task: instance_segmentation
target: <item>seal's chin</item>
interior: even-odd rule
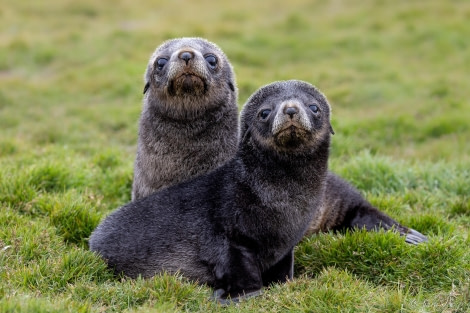
[[[308,140],[308,136],[310,132],[302,126],[297,123],[292,122],[288,123],[274,134],[274,138],[277,145],[284,147],[296,147],[303,144]]]
[[[207,88],[205,80],[201,77],[195,74],[191,73],[183,73],[170,82],[169,86],[169,90],[172,95],[179,96],[185,95],[186,96],[200,96],[205,93]]]

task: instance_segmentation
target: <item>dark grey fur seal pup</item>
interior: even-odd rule
[[[90,249],[100,254],[112,268],[131,277],[141,275],[148,277],[163,271],[174,272],[178,271],[190,279],[207,284],[216,289],[215,295],[222,303],[228,296],[235,300],[240,296],[257,294],[262,287],[274,282],[283,282],[293,277],[293,248],[301,239],[312,220],[322,220],[325,212],[322,206],[327,170],[331,128],[330,121],[330,107],[324,96],[310,84],[298,81],[275,82],[262,88],[250,97],[241,114],[241,140],[235,157],[222,166],[209,173],[170,187],[126,205],[109,215],[92,234],[90,240]]]
[[[160,189],[180,182],[213,169],[225,162],[235,154],[237,145],[238,118],[237,101],[237,91],[232,67],[222,50],[212,43],[202,38],[181,38],[167,41],[158,47],[150,58],[145,75],[144,102],[139,124],[138,144],[135,162],[132,195],[133,200],[139,199]]]

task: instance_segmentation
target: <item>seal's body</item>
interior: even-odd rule
[[[145,75],[144,102],[139,124],[138,143],[134,169],[134,178],[132,190],[132,199],[135,200],[148,195],[166,186],[170,186],[211,170],[222,164],[235,154],[237,143],[238,112],[237,107],[237,92],[233,70],[226,56],[216,45],[201,38],[183,38],[166,41],[156,49],[149,61]]]
[[[262,287],[274,282],[282,282],[293,276],[293,248],[301,239],[312,220],[323,220],[324,212],[322,203],[325,189],[331,128],[330,121],[330,107],[324,96],[310,84],[298,81],[285,81],[271,84],[260,89],[249,99],[242,112],[239,149],[234,158],[213,171],[125,205],[110,215],[99,225],[90,238],[90,249],[97,252],[117,271],[132,277],[140,275],[147,277],[163,271],[178,272],[191,279],[212,286],[216,289],[215,296],[223,301],[228,297],[236,298],[240,295],[257,293]]]

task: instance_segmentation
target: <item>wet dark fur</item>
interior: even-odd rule
[[[262,287],[274,282],[282,282],[293,277],[293,249],[305,233],[311,220],[323,219],[322,205],[326,179],[331,127],[329,116],[329,106],[323,95],[310,84],[298,81],[285,81],[271,84],[260,89],[249,99],[241,114],[241,141],[235,157],[222,166],[213,171],[125,205],[110,215],[99,225],[90,238],[90,249],[100,254],[112,268],[131,277],[143,276],[148,277],[162,271],[179,272],[190,279],[210,285],[216,289],[215,296],[222,301],[228,297],[236,298],[240,295],[256,294]],[[321,109],[316,115],[307,107],[314,102]],[[299,113],[287,116],[284,109],[294,106]],[[272,111],[266,119],[260,118],[260,112],[268,109]],[[273,131],[275,119],[282,130]],[[281,136],[288,136],[292,140],[276,140]]]

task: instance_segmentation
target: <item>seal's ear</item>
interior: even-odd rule
[[[245,143],[251,136],[251,132],[252,126],[249,126],[247,123],[246,126],[246,130],[244,134],[242,134],[241,139],[242,137],[241,143]]]
[[[150,87],[150,83],[148,82],[147,82],[144,87],[143,94],[145,94],[149,88]]]
[[[229,87],[231,90],[231,91],[235,91],[235,88],[232,82],[230,80],[228,83]]]
[[[330,132],[333,136],[335,133],[331,125],[331,123],[329,126]]]

